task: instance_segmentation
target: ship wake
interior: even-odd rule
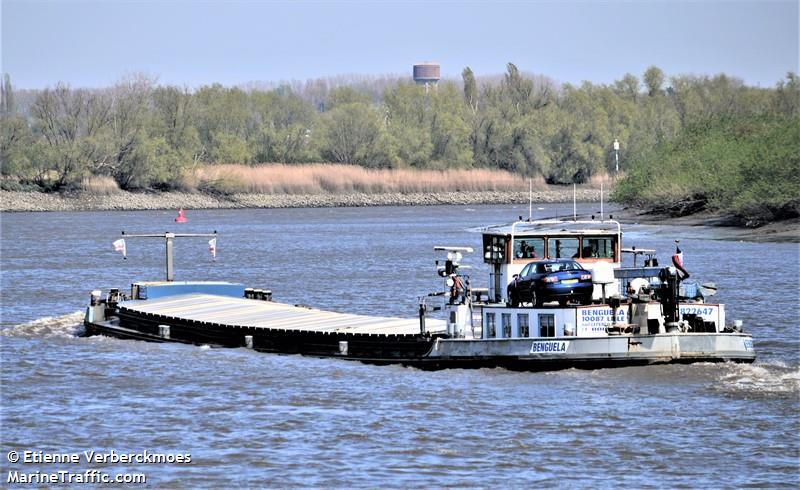
[[[48,317],[44,317],[25,323],[0,330],[0,335],[10,337],[78,337],[83,336],[85,331],[83,323],[84,313],[81,311],[60,316]]]
[[[779,361],[763,363],[726,365],[730,368],[721,377],[719,387],[720,391],[733,395],[776,397],[788,396],[795,397],[800,393],[800,366],[791,366]]]

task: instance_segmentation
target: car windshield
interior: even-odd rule
[[[571,262],[565,262],[543,263],[537,264],[537,270],[536,272],[541,274],[548,273],[552,273],[556,272],[567,271],[582,270],[582,267],[578,263],[570,261]]]

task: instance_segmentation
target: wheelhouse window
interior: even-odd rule
[[[502,313],[502,338],[511,338],[511,313]]]
[[[584,237],[582,241],[581,258],[614,258],[615,244],[615,238],[612,236],[608,237]]]
[[[555,322],[553,314],[539,314],[539,337],[555,337]]]
[[[495,338],[496,334],[496,330],[495,315],[494,313],[487,313],[486,316],[487,323],[486,328],[486,338]]]
[[[505,236],[489,235],[484,235],[483,240],[484,262],[487,263],[505,263],[507,239]]]
[[[518,318],[519,334],[520,337],[529,337],[529,314],[518,314]]]
[[[514,258],[522,259],[531,258],[540,258],[544,256],[544,238],[514,238]]]
[[[548,241],[548,257],[552,259],[565,258],[575,258],[579,256],[579,238],[550,238]]]

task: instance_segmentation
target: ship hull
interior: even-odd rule
[[[725,362],[752,363],[755,359],[751,336],[740,333],[686,333],[643,335],[627,335],[585,338],[579,337],[495,339],[449,339],[440,335],[407,334],[403,335],[384,335],[288,330],[276,328],[253,328],[224,324],[199,326],[188,320],[172,317],[148,317],[129,313],[106,321],[86,323],[86,334],[156,342],[175,342],[216,347],[247,348],[266,353],[294,354],[359,361],[377,365],[398,364],[429,370],[456,368],[501,368],[520,371],[548,371],[572,368],[592,369],[659,364],[684,364],[700,362]],[[165,321],[169,323],[168,335],[164,334]]]

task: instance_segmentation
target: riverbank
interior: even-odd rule
[[[29,192],[0,191],[0,212],[49,211],[91,211],[196,209],[276,208],[353,207],[378,206],[511,204],[528,203],[530,193],[515,191],[489,191],[409,193],[392,192],[382,193],[275,194],[262,194],[248,193],[225,195],[174,192],[164,193],[154,192],[134,193],[121,191],[108,195],[99,195],[83,192],[56,194]],[[533,191],[532,200],[538,203],[572,202],[573,192],[571,187],[552,186],[547,189]],[[582,202],[600,201],[600,190],[592,188],[577,189],[576,198]]]
[[[529,192],[491,191],[418,193],[399,193],[297,194],[248,194],[215,195],[199,193],[159,192],[133,193],[120,191],[114,194],[102,196],[84,192],[58,194],[0,191],[0,212],[31,212],[118,211],[197,209],[292,208],[391,206],[468,205],[495,204],[527,204],[529,199]],[[714,228],[714,234],[720,239],[781,242],[800,242],[800,219],[777,221],[758,228],[737,227],[728,217],[711,213],[699,213],[682,217],[672,217],[653,213],[643,208],[625,207],[614,212],[614,217],[623,223],[636,223],[658,225],[693,226]],[[532,198],[535,203],[571,203],[573,197],[572,188],[551,185],[548,189],[533,191]],[[577,190],[576,199],[581,202],[600,202],[600,189],[584,188]]]
[[[772,222],[759,227],[747,227],[741,226],[739,221],[727,215],[704,212],[678,217],[656,213],[644,208],[624,207],[615,211],[614,218],[623,223],[631,223],[653,225],[698,227],[713,228],[715,237],[719,239],[761,242],[800,242],[800,218],[789,219]]]

